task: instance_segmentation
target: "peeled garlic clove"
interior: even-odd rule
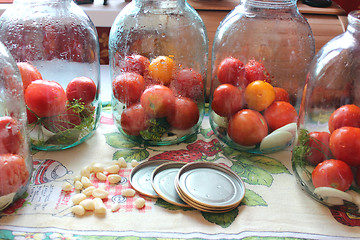
[[[339,200],[334,200],[334,198],[338,198],[342,200],[345,200],[351,202],[353,201],[353,199],[351,195],[347,193],[337,189],[328,187],[317,187],[319,188],[315,188],[314,193],[315,194],[324,199],[325,203],[330,197],[331,202],[335,202],[338,201],[339,203]],[[342,205],[341,203],[340,205]]]
[[[226,117],[222,117],[214,112],[213,110],[211,113],[212,120],[220,127],[227,128],[228,124],[228,119]]]
[[[296,123],[291,123],[289,124],[288,124],[282,127],[277,129],[274,131],[272,132],[282,131],[286,131],[290,133],[294,136],[296,135],[297,126]]]
[[[260,144],[260,151],[264,152],[273,148],[277,148],[284,147],[288,144],[293,140],[293,135],[289,132],[287,131],[277,130],[268,135],[264,138],[263,139]]]

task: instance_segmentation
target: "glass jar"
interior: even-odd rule
[[[112,25],[109,38],[109,50],[112,86],[112,106],[114,122],[118,129],[130,139],[139,143],[144,143],[152,145],[168,145],[183,141],[196,133],[200,127],[204,114],[204,106],[208,52],[208,40],[205,27],[202,20],[195,10],[184,0],[135,0],[128,4],[119,14]]]
[[[84,11],[71,0],[15,0],[13,4],[3,13],[0,19],[0,39],[7,47],[15,59],[21,74],[25,90],[25,102],[27,106],[30,139],[33,147],[40,150],[57,150],[69,148],[78,145],[90,137],[97,127],[100,114],[101,104],[98,96],[99,92],[100,74],[99,43],[96,29],[91,21]]]
[[[277,151],[292,144],[296,130],[296,123],[298,108],[297,97],[301,95],[309,65],[314,55],[315,47],[313,35],[308,23],[298,10],[295,0],[245,0],[228,14],[219,25],[214,39],[212,55],[212,80],[211,84],[209,117],[211,126],[215,134],[230,147],[244,151],[255,153],[267,153]]]
[[[311,65],[302,98],[297,129],[297,140],[293,147],[292,161],[293,169],[298,181],[303,189],[312,197],[322,203],[329,206],[337,206],[360,217],[359,206],[360,187],[360,110],[360,11],[353,11],[348,16],[348,23],[347,30],[324,45],[315,57]]]
[[[17,68],[16,63],[11,55],[4,45],[0,41],[0,130],[0,211],[2,210],[22,195],[25,191],[30,179],[32,168],[32,157],[30,153],[30,148],[26,130],[27,120],[21,77]]]

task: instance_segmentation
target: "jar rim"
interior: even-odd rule
[[[274,8],[279,8],[292,6],[296,6],[296,0],[245,0],[246,4],[250,5],[251,6],[261,7]]]

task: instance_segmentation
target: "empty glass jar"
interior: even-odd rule
[[[24,193],[28,184],[32,170],[32,160],[28,138],[26,130],[27,121],[22,84],[21,78],[15,62],[8,50],[0,42],[0,131],[0,211],[5,208]]]
[[[33,147],[40,150],[57,150],[69,148],[77,145],[84,141],[93,134],[98,124],[101,104],[98,97],[100,77],[99,43],[95,27],[84,11],[71,0],[14,0],[13,4],[3,13],[0,19],[0,40],[5,44],[15,59],[21,74],[24,85],[25,102],[27,106],[30,139]]]
[[[208,40],[204,24],[196,11],[183,0],[135,0],[130,3],[120,12],[111,28],[109,43],[109,49],[112,85],[112,102],[113,118],[118,129],[128,137],[136,142],[154,145],[167,145],[180,142],[195,134],[199,129],[204,113],[204,102],[207,66],[208,52]]]
[[[211,127],[220,139],[231,147],[241,150],[256,153],[265,153],[277,151],[291,144],[295,136],[298,108],[297,97],[301,95],[309,65],[314,55],[315,47],[313,35],[308,23],[298,10],[295,0],[244,0],[222,20],[217,30],[214,41],[212,55],[212,76],[209,114]]]
[[[360,11],[353,11],[348,16],[348,23],[347,30],[327,43],[317,54],[311,65],[302,98],[297,129],[298,137],[293,149],[292,160],[294,172],[302,188],[311,196],[318,201],[329,206],[336,206],[355,215],[360,216],[359,208],[360,190],[360,61]]]

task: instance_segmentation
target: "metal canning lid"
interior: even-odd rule
[[[130,183],[135,190],[146,196],[152,197],[154,198],[158,198],[159,196],[155,191],[152,186],[151,181],[151,175],[154,169],[164,163],[169,162],[168,160],[153,160],[149,161],[149,160],[141,163],[134,168],[132,170],[130,176]]]
[[[227,210],[231,209],[239,205],[245,194],[245,185],[239,176],[231,170],[219,164],[210,162],[193,162],[195,163],[190,163],[181,168],[175,180],[179,191],[189,200],[194,203],[208,209]]]
[[[151,177],[152,186],[156,193],[164,200],[174,205],[185,207],[191,207],[187,203],[183,201],[176,191],[175,186],[175,178],[178,172],[186,163],[182,162],[168,162],[161,165],[154,170]]]

